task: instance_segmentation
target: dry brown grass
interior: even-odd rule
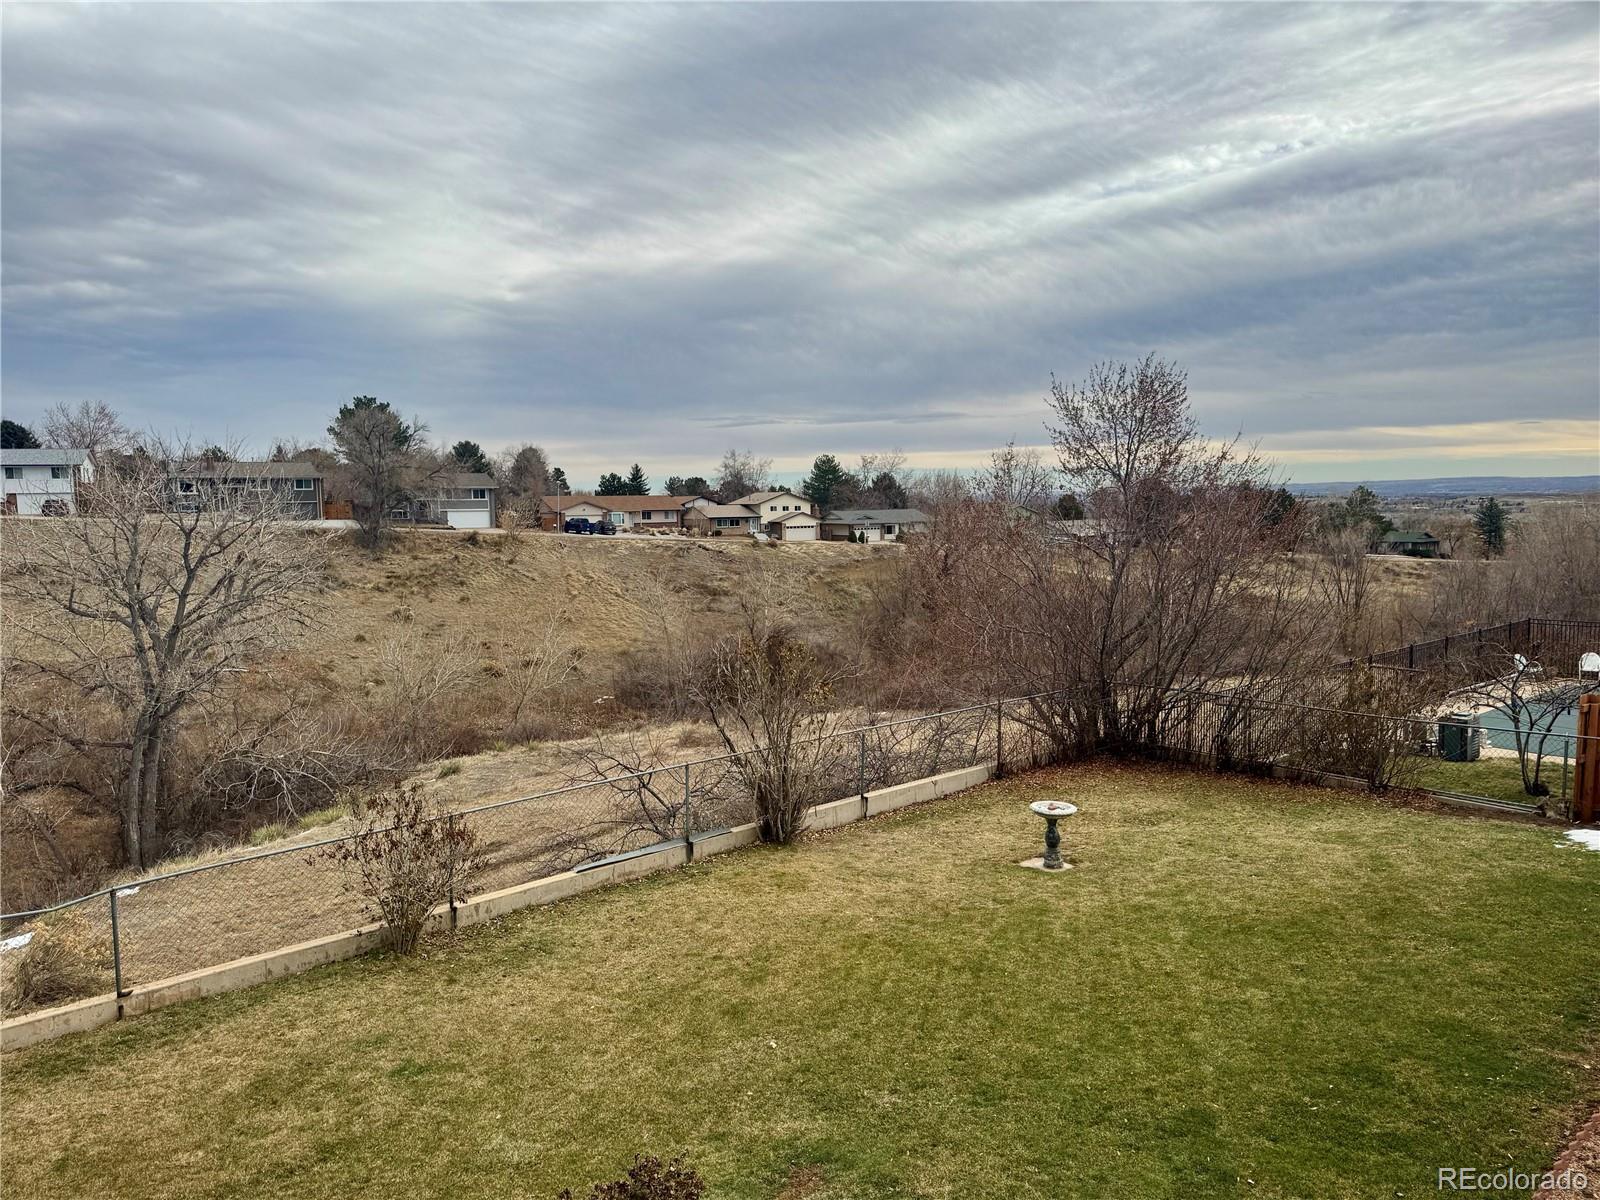
[[[35,923],[31,929],[32,936],[26,945],[0,952],[0,1012],[8,1015],[54,1005],[112,989],[112,952],[108,928],[80,909],[69,909]]]

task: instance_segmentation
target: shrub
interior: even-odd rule
[[[483,862],[475,832],[467,824],[452,819],[416,785],[400,784],[363,801],[354,812],[360,828],[351,838],[326,847],[312,858],[334,861],[354,877],[347,885],[362,895],[371,914],[383,922],[389,947],[403,954],[416,950],[429,914],[435,908],[463,892]]]
[[[110,991],[113,987],[112,960],[108,923],[94,921],[81,908],[73,908],[44,918],[34,925],[28,945],[0,953],[0,1011],[9,1014],[40,1008]]]
[[[655,1156],[639,1156],[622,1179],[593,1185],[586,1200],[700,1200],[705,1191],[705,1185],[698,1173],[679,1156],[665,1163]],[[575,1200],[572,1189],[564,1189],[557,1200]]]

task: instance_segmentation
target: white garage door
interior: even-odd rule
[[[799,521],[790,521],[783,524],[783,541],[814,541],[818,539],[819,533],[818,524]]]
[[[489,512],[485,509],[455,510],[446,509],[446,520],[452,527],[460,529],[485,529],[490,528]]]

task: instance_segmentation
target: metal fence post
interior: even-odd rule
[[[691,788],[691,765],[686,763],[683,769],[684,776],[683,787],[683,818],[684,836],[686,851],[686,862],[693,862],[694,852],[694,845],[692,839]]]
[[[863,817],[868,815],[868,806],[866,780],[867,768],[866,732],[864,728],[858,734],[858,792],[861,798],[863,806]]]
[[[123,986],[120,946],[120,934],[117,899],[117,889],[114,887],[108,891],[110,910],[111,932],[113,956],[114,985],[115,993],[119,999],[128,994]]]
[[[1568,794],[1569,766],[1573,754],[1572,738],[1566,738],[1562,763],[1562,773],[1561,796],[1564,811],[1570,810],[1570,802]]]
[[[457,917],[456,880],[455,869],[449,872],[447,897],[449,914],[449,922],[452,933],[457,930]],[[456,813],[452,811],[447,814],[447,838],[450,844],[453,858],[455,850],[455,834]]]
[[[1003,700],[997,700],[995,708],[996,714],[996,778],[1002,777],[1005,769],[1003,741]]]

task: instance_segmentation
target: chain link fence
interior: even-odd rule
[[[1466,775],[1459,788],[1439,786],[1443,726],[1436,720],[1261,701],[1239,693],[1184,691],[1150,703],[1148,693],[1127,687],[1105,702],[1082,692],[1052,692],[829,732],[797,741],[790,783],[816,805],[980,764],[994,764],[1003,772],[1074,760],[1107,745],[1108,716],[1116,716],[1117,750],[1215,769],[1274,770],[1357,780],[1373,787],[1413,785],[1422,766],[1434,773],[1423,785],[1462,796],[1475,794]],[[325,850],[356,835],[348,834],[157,874],[44,909],[0,915],[0,935],[12,949],[40,927],[69,922],[90,949],[102,993],[130,988],[358,927],[371,918],[340,867],[325,856]],[[764,778],[761,748],[606,777],[517,799],[454,811],[437,819],[466,823],[477,836],[485,864],[474,879],[474,896],[511,887],[649,847],[688,841],[759,819],[753,788]],[[1546,810],[1563,812],[1580,737],[1568,735],[1545,756]],[[1538,802],[1479,794],[1483,804],[1527,812]]]

